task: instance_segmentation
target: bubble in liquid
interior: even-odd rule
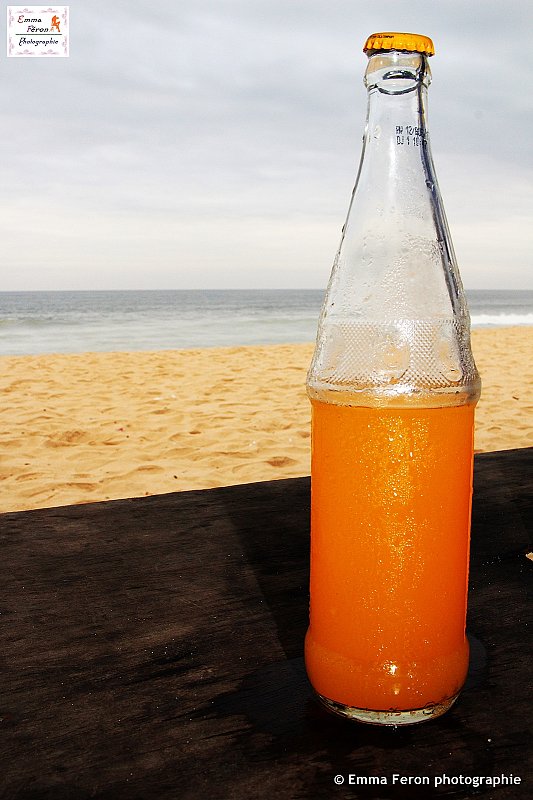
[[[383,670],[392,675],[394,676],[398,669],[398,665],[391,661],[385,661],[383,665]]]

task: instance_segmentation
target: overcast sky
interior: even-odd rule
[[[533,17],[531,0],[380,0],[379,4],[346,0],[127,0],[70,2],[70,58],[3,58],[0,88],[2,102],[0,192],[1,289],[240,288],[322,288],[326,284],[348,206],[359,159],[366,107],[364,39],[375,30],[408,30],[432,36],[436,47],[429,93],[429,121],[434,159],[463,279],[467,288],[533,288],[531,247],[533,87],[529,50]]]

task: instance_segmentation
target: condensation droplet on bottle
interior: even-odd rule
[[[453,383],[457,383],[460,381],[462,373],[460,368],[456,366],[451,366],[443,373],[448,380]]]
[[[437,351],[439,367],[441,373],[449,383],[458,383],[462,377],[462,372],[460,358],[453,339],[445,334],[440,339],[438,343],[438,351]]]
[[[410,350],[408,342],[403,338],[399,331],[390,331],[381,335],[379,344],[376,350],[376,370],[382,380],[392,383],[397,382],[406,371],[409,365],[410,357]]]

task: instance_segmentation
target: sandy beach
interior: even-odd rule
[[[297,344],[196,350],[1,357],[2,418],[0,459],[1,511],[5,512],[300,476],[309,474],[310,455],[309,406],[304,384],[313,344]],[[476,417],[476,451],[486,451],[533,446],[533,327],[478,329],[473,331],[473,346],[484,389]]]

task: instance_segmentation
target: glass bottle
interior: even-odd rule
[[[442,715],[456,700],[467,674],[469,651],[465,630],[472,484],[474,408],[480,393],[480,381],[471,351],[469,316],[430,152],[426,107],[433,43],[428,37],[403,33],[381,33],[370,36],[364,47],[369,59],[364,81],[368,91],[368,108],[361,163],[320,318],[315,352],[307,378],[307,390],[312,406],[312,463],[310,619],[305,648],[307,673],[320,701],[331,711],[359,721],[389,725],[414,723]]]

